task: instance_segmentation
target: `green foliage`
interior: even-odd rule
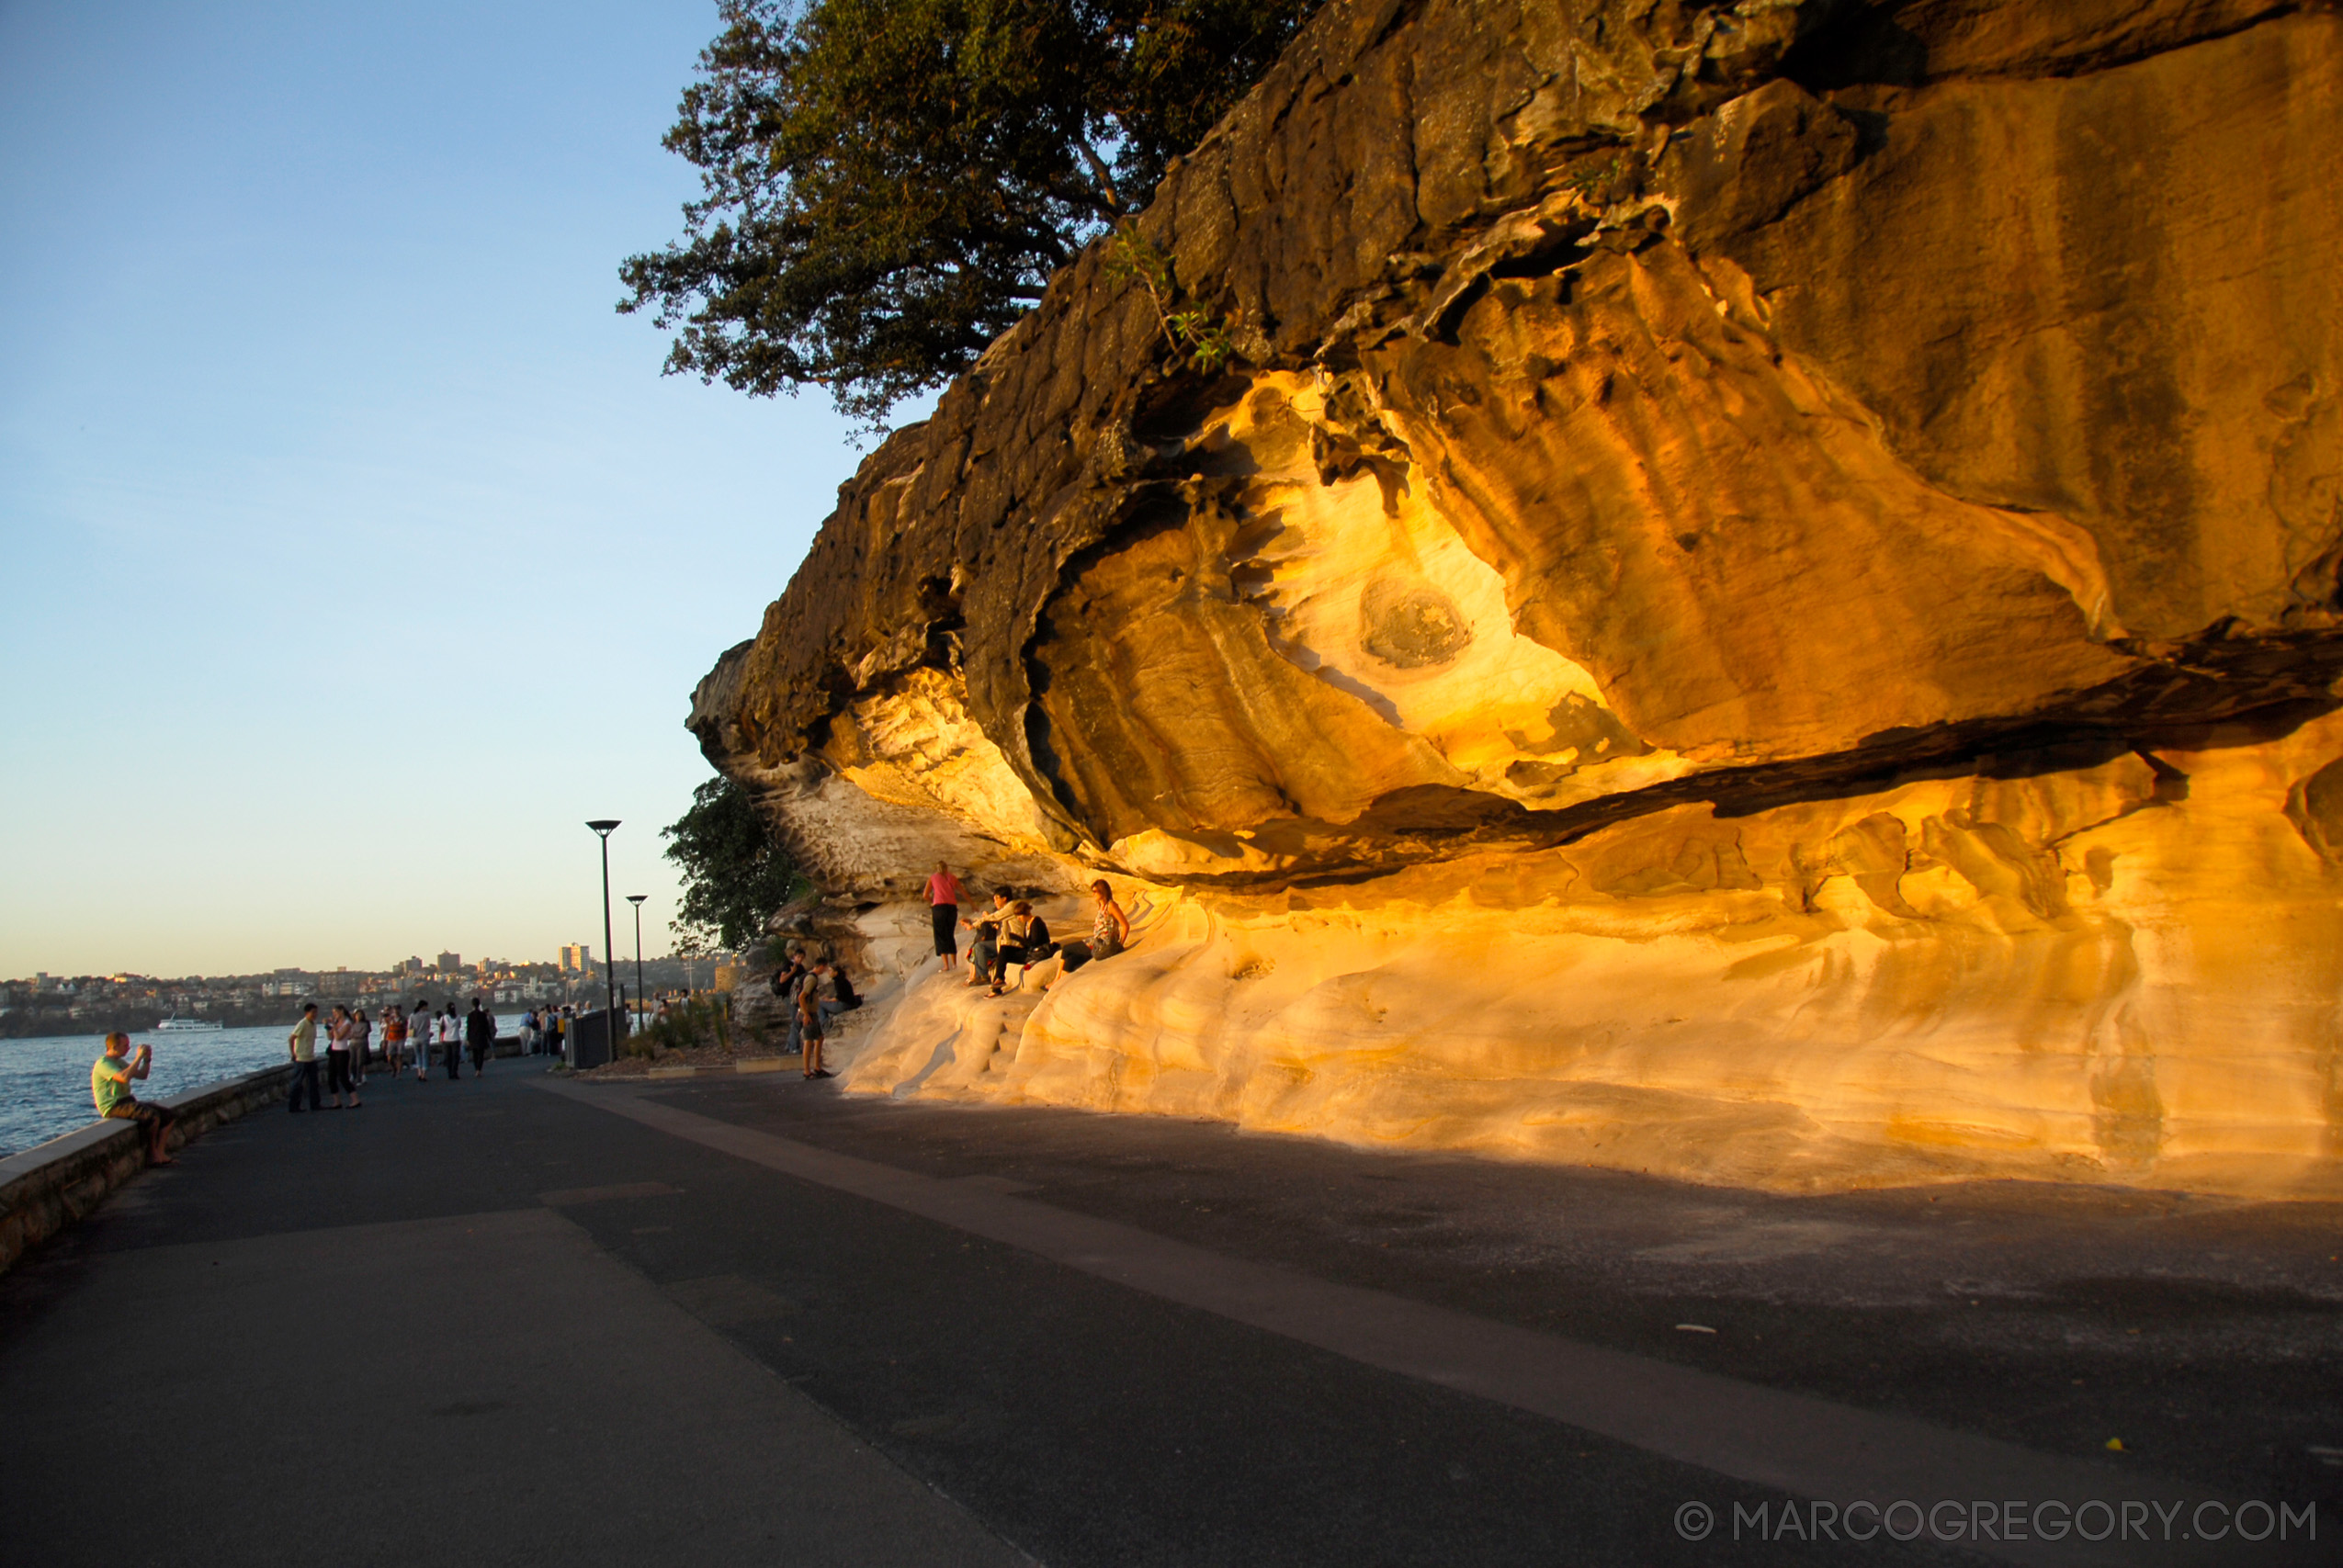
[[[1587,196],[1599,186],[1609,183],[1619,175],[1624,166],[1623,159],[1615,155],[1609,159],[1587,164],[1561,182],[1562,187]]]
[[[669,842],[664,855],[682,870],[685,886],[674,929],[683,953],[743,949],[763,939],[766,921],[787,902],[799,883],[794,864],[745,789],[733,780],[720,776],[697,785],[690,809],[661,833]]]
[[[729,1008],[724,998],[696,998],[669,1007],[665,1013],[628,1039],[626,1049],[629,1055],[655,1056],[659,1052],[717,1045],[728,1051],[731,1049]]]
[[[1132,222],[1118,223],[1104,259],[1104,270],[1111,282],[1140,284],[1149,296],[1167,344],[1197,371],[1208,374],[1222,368],[1236,354],[1231,327],[1219,314],[1194,304],[1182,306],[1170,256],[1143,237]]]
[[[703,198],[686,206],[683,241],[624,262],[625,311],[647,310],[676,336],[665,367],[761,395],[821,384],[843,411],[876,424],[899,400],[949,380],[1038,298],[1050,275],[1147,198],[1173,156],[1193,147],[1274,59],[1308,13],[1312,0],[720,0],[723,32],[705,51],[664,144],[701,169]],[[1192,355],[1209,341],[1210,321],[1196,321],[1199,343],[1180,340]]]

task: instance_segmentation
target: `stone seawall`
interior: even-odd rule
[[[101,1120],[0,1161],[0,1272],[11,1267],[25,1252],[85,1215],[144,1168],[143,1134],[136,1122]],[[175,1112],[170,1145],[174,1151],[205,1133],[284,1094],[292,1071],[289,1063],[153,1101]]]

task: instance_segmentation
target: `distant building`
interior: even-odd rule
[[[589,944],[565,944],[560,949],[560,969],[563,974],[583,974],[591,972],[592,964]]]
[[[442,952],[437,955],[436,964],[437,971],[444,974],[452,974],[459,971],[462,967],[459,954],[450,952]]]

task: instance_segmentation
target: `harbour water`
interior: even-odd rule
[[[74,1130],[96,1119],[90,1091],[90,1069],[103,1051],[103,1035],[94,1032],[81,1035],[0,1040],[0,1158]],[[136,1090],[143,1098],[163,1098],[286,1061],[288,1024],[203,1032],[133,1032],[132,1043],[153,1045],[151,1075]]]

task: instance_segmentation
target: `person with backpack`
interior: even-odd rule
[[[785,949],[786,962],[775,969],[768,983],[772,994],[784,1003],[788,1020],[785,1043],[785,1050],[793,1054],[803,1050],[803,1038],[799,1024],[798,992],[810,970],[804,958],[802,947],[792,941]]]
[[[817,957],[797,987],[797,1032],[801,1041],[806,1078],[826,1078],[835,1076],[822,1066],[822,1051],[830,1019],[847,1009],[838,995],[835,974],[827,956]]]

